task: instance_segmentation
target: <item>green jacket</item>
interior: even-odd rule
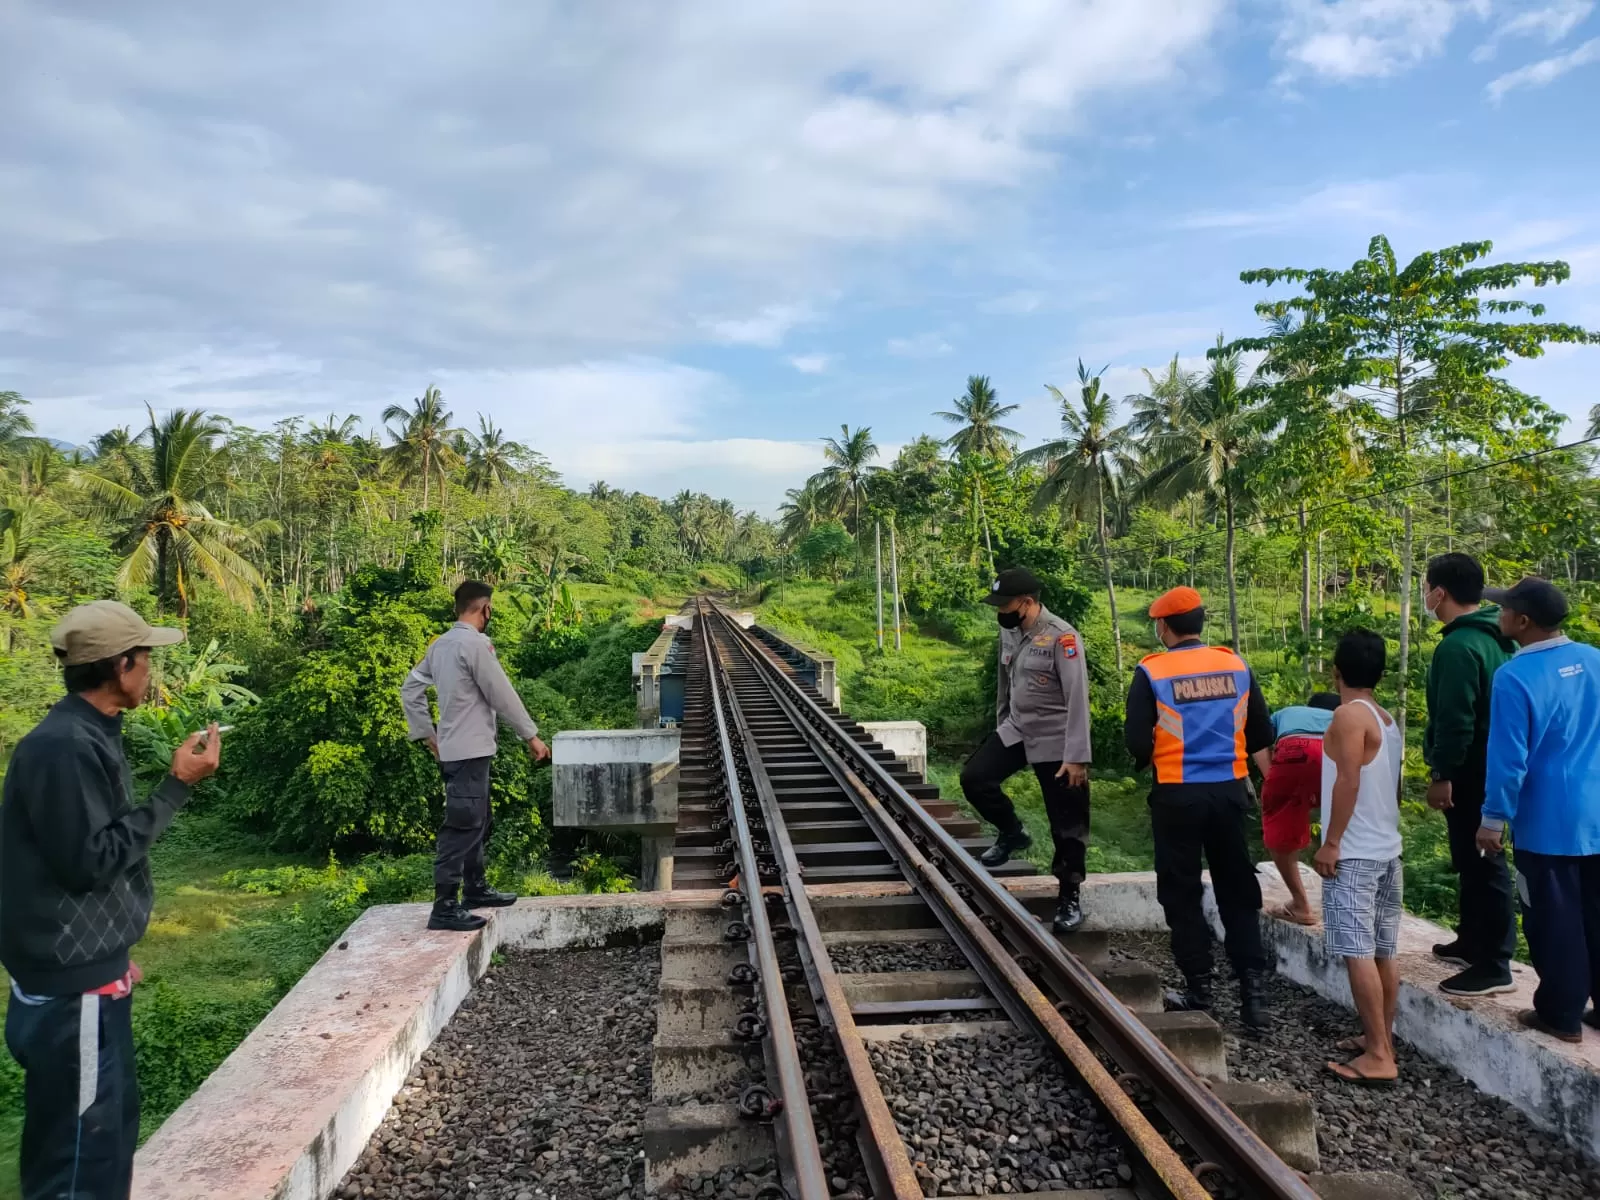
[[[1424,758],[1436,778],[1451,779],[1463,776],[1481,778],[1485,771],[1491,685],[1495,672],[1510,658],[1516,646],[1498,630],[1499,608],[1487,606],[1447,623],[1430,664],[1426,690],[1429,718],[1423,741]]]

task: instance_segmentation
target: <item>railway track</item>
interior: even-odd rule
[[[1221,1193],[1256,1200],[1311,1200],[1319,1193],[1265,1144],[1104,982],[971,855],[978,830],[801,682],[768,643],[743,629],[714,603],[701,598],[696,607],[683,742],[686,815],[680,819],[680,886],[722,886],[726,940],[746,948],[727,980],[741,993],[733,1035],[760,1052],[759,1079],[740,1096],[741,1112],[771,1122],[784,1193],[793,1200],[822,1200],[841,1191],[837,1163],[825,1162],[819,1120],[839,1105],[840,1094],[816,1095],[818,1030],[827,1038],[835,1076],[845,1077],[861,1161],[874,1196],[911,1200],[932,1188],[905,1136],[904,1101],[879,1076],[884,1057],[869,1046],[885,1023],[1001,1016],[1042,1044],[1115,1130],[1126,1182],[1138,1196],[1194,1200]],[[965,963],[966,995],[875,996],[835,964],[835,949],[875,937],[914,944],[947,939]],[[842,936],[815,885],[825,882],[908,884],[885,892],[883,905]],[[934,926],[909,936],[888,928],[919,919]]]

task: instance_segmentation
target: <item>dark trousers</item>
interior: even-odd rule
[[[54,997],[38,1005],[23,1001],[12,992],[4,1031],[8,1048],[25,1073],[23,1127],[20,1150],[21,1194],[25,1200],[126,1200],[130,1193],[134,1153],[138,1143],[140,1104],[131,1021],[132,997],[116,1000],[94,996]],[[83,1063],[92,1064],[93,1076],[80,1072]]]
[[[1263,901],[1246,834],[1247,800],[1244,789],[1179,787],[1155,791],[1150,799],[1157,892],[1170,932],[1174,959],[1187,978],[1209,974],[1212,968],[1211,930],[1203,912],[1202,854],[1210,871],[1213,891],[1225,931],[1225,949],[1236,972],[1266,967],[1258,915]]]
[[[1485,796],[1483,779],[1465,779],[1452,782],[1452,808],[1445,810],[1452,867],[1458,875],[1459,916],[1457,932],[1464,957],[1473,965],[1507,971],[1516,948],[1516,932],[1513,884],[1505,855],[1480,855],[1475,842]]]
[[[485,889],[485,845],[492,828],[490,809],[490,757],[440,762],[446,790],[445,818],[438,835],[434,875],[436,900],[456,899],[464,881],[468,893]]]
[[[1065,891],[1083,882],[1086,871],[1086,841],[1089,831],[1090,805],[1089,787],[1070,787],[1065,778],[1056,778],[1062,764],[1058,761],[1028,763],[1023,743],[1007,747],[997,733],[991,733],[964,765],[959,781],[966,799],[981,816],[1003,833],[1015,833],[1022,828],[1011,800],[1001,786],[1004,781],[1031,765],[1040,785],[1053,839],[1052,871]]]
[[[1600,855],[1580,856],[1545,855],[1517,849],[1516,866],[1523,892],[1523,926],[1540,983],[1534,994],[1534,1006],[1543,1019],[1561,1032],[1581,1033],[1581,1018],[1589,998],[1600,1004]]]

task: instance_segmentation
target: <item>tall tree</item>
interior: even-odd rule
[[[16,391],[0,391],[0,459],[32,443],[33,423],[25,411],[26,401]]]
[[[397,404],[388,406],[382,415],[392,442],[386,453],[407,482],[421,478],[423,485],[423,510],[429,509],[431,480],[437,479],[442,492],[448,471],[460,463],[460,456],[451,443],[459,431],[452,426],[453,413],[445,408],[442,395],[436,386],[430,384],[421,399],[414,399],[410,408]]]
[[[1591,407],[1589,414],[1589,422],[1585,436],[1590,439],[1600,438],[1600,403]]]
[[[251,543],[246,531],[214,516],[207,503],[224,490],[226,469],[225,452],[219,444],[221,425],[199,410],[174,410],[159,421],[152,410],[138,453],[129,456],[127,481],[91,470],[81,471],[77,480],[102,517],[116,526],[115,548],[125,556],[116,580],[122,588],[154,587],[160,612],[175,603],[180,616],[187,617],[196,577],[207,578],[235,602],[249,608],[262,581],[257,568],[240,552]]]
[[[872,464],[878,453],[878,448],[872,438],[870,427],[859,427],[853,434],[847,424],[841,426],[841,437],[825,438],[823,452],[826,465],[813,477],[824,500],[835,513],[840,515],[853,508],[854,522],[852,529],[859,543],[862,509],[867,496],[868,482],[872,476],[884,468]]]
[[[1528,285],[1539,287],[1567,280],[1571,271],[1564,261],[1484,264],[1493,249],[1491,241],[1471,242],[1422,253],[1402,266],[1386,236],[1373,237],[1366,256],[1347,269],[1266,268],[1241,273],[1243,283],[1299,285],[1301,295],[1258,303],[1255,310],[1270,322],[1294,314],[1306,319],[1292,329],[1237,341],[1226,351],[1263,350],[1307,364],[1307,383],[1326,393],[1348,389],[1361,400],[1375,463],[1399,490],[1402,526],[1397,716],[1404,730],[1410,645],[1415,542],[1413,486],[1416,481],[1413,451],[1427,446],[1434,431],[1423,399],[1425,381],[1443,372],[1462,382],[1498,371],[1516,357],[1538,357],[1547,343],[1592,343],[1596,336],[1575,325],[1539,321],[1545,306],[1527,299],[1484,297]]]
[[[1080,358],[1078,365],[1079,396],[1074,401],[1053,385],[1045,385],[1059,406],[1062,436],[1017,456],[1016,466],[1043,466],[1045,474],[1034,501],[1039,510],[1055,507],[1079,519],[1093,511],[1096,520],[1098,544],[1103,565],[1118,678],[1122,677],[1123,661],[1117,603],[1108,539],[1107,502],[1119,492],[1121,478],[1132,467],[1136,446],[1128,427],[1114,424],[1116,403],[1102,388],[1101,372],[1090,373]]]
[[[1001,406],[988,376],[970,375],[965,393],[952,401],[953,411],[940,411],[933,414],[960,427],[945,443],[958,456],[970,454],[985,455],[1003,461],[1009,458],[1020,435],[999,423],[1019,408],[1016,404]]]
[[[1170,502],[1198,493],[1213,501],[1223,514],[1225,526],[1225,571],[1227,578],[1231,643],[1237,651],[1240,643],[1236,566],[1236,538],[1239,509],[1248,497],[1247,466],[1262,452],[1273,420],[1265,404],[1266,395],[1257,381],[1241,379],[1241,354],[1225,346],[1221,335],[1200,384],[1186,391],[1182,404],[1175,409],[1171,427],[1150,437],[1148,444],[1152,468],[1138,486],[1138,494]]]
[[[515,473],[515,458],[525,452],[522,445],[505,437],[504,432],[479,413],[479,430],[476,434],[468,433],[462,435],[463,447],[457,452],[465,459],[466,467],[464,481],[469,490],[480,495],[486,494],[498,486],[504,486]]]

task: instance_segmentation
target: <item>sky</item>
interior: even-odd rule
[[[768,514],[820,464],[821,437],[866,424],[887,455],[919,433],[950,431],[936,418],[975,373],[989,376],[1030,445],[1058,428],[1046,383],[1068,388],[1080,357],[1122,396],[1176,354],[1197,365],[1218,334],[1252,334],[1263,289],[1239,283],[1239,271],[1262,266],[1348,266],[1382,232],[1402,257],[1465,240],[1493,240],[1497,259],[1567,260],[1573,281],[1542,294],[1553,318],[1600,328],[1600,21],[1594,0],[856,0],[285,1],[271,5],[0,0],[0,389],[22,392],[42,433],[74,443],[164,409],[199,406],[260,428],[288,416],[377,415],[437,383],[461,426],[486,415],[581,487],[593,481],[665,495],[690,486]],[[1512,368],[1512,379],[1576,418],[1600,399],[1600,347],[1582,347]]]

